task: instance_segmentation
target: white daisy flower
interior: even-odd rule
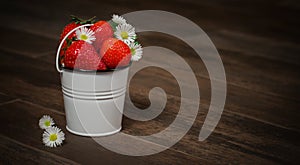
[[[91,44],[93,40],[94,42],[96,39],[94,35],[96,33],[91,30],[85,27],[83,27],[77,30],[76,31],[76,35],[79,40],[82,40],[87,42]]]
[[[44,146],[53,147],[57,147],[57,146],[62,144],[65,139],[65,135],[59,128],[55,126],[56,127],[50,127],[45,130],[43,134],[43,143],[46,145]]]
[[[117,24],[126,24],[126,20],[122,17],[118,15],[114,14],[113,13],[112,20],[113,22]]]
[[[128,45],[133,42],[134,42],[135,38],[136,38],[135,29],[132,25],[128,24],[119,24],[116,28],[116,32],[114,33],[117,39],[119,39],[126,43]]]
[[[48,115],[44,115],[39,121],[39,125],[41,129],[45,129],[50,127],[55,124],[52,118]]]
[[[131,52],[132,57],[131,60],[133,61],[137,61],[141,59],[143,52],[141,45],[136,43],[130,43],[129,45]]]

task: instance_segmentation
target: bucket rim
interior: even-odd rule
[[[88,70],[73,68],[62,66],[61,65],[62,70],[64,70],[74,72],[89,73],[101,73],[112,72],[122,70],[127,68],[131,66],[132,62],[131,60],[130,63],[128,65],[112,69],[100,70]]]

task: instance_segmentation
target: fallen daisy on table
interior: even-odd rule
[[[39,125],[41,129],[45,129],[50,127],[55,124],[52,118],[48,115],[44,115],[39,121]]]
[[[65,135],[59,128],[55,126],[56,127],[50,127],[45,130],[43,134],[43,143],[46,145],[44,146],[51,147],[56,147],[62,144],[65,139]]]

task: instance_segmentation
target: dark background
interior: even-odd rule
[[[1,125],[0,144],[0,164],[31,164],[35,163],[52,164],[62,163],[71,164],[99,164],[105,162],[111,163],[166,164],[230,164],[254,164],[299,164],[300,149],[299,144],[300,135],[299,114],[300,105],[299,100],[299,55],[300,51],[299,42],[299,30],[300,2],[289,0],[247,0],[243,1],[235,0],[172,0],[96,1],[89,0],[85,1],[20,1],[12,0],[10,1],[1,1],[0,8],[1,15],[0,46],[0,121]],[[145,46],[156,45],[166,47],[180,54],[191,66],[197,78],[201,93],[200,112],[193,126],[186,136],[171,148],[156,155],[141,157],[133,157],[116,154],[95,143],[92,139],[79,137],[66,132],[62,94],[60,84],[60,78],[54,67],[55,52],[61,30],[68,21],[71,14],[87,18],[95,15],[100,19],[109,20],[114,12],[121,15],[133,11],[150,9],[170,11],[183,16],[199,25],[209,36],[218,50],[223,61],[227,79],[227,99],[223,115],[217,127],[210,137],[203,142],[198,141],[199,131],[206,116],[210,100],[210,83],[208,74],[203,63],[187,45],[174,37],[156,33],[146,33],[138,34],[140,42]],[[147,122],[139,122],[124,117],[123,124],[123,132],[133,135],[148,135],[164,129],[175,119],[180,103],[180,92],[175,79],[167,72],[158,68],[148,68],[139,72],[131,82],[129,91],[132,99],[136,106],[144,108],[149,105],[148,92],[152,87],[160,86],[168,93],[168,103],[163,113],[154,120]],[[42,131],[38,127],[37,123],[42,114],[50,114],[66,134],[67,140],[62,147],[52,149],[42,145],[41,138]],[[164,145],[163,142],[155,145]]]

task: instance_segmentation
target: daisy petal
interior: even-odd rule
[[[39,126],[41,129],[45,129],[50,127],[55,124],[53,119],[48,115],[44,115],[39,121]]]

